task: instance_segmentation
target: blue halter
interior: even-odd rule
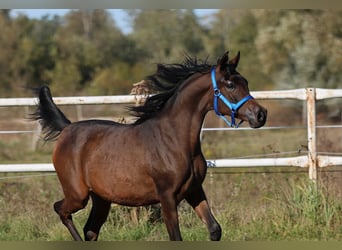
[[[237,103],[231,103],[226,97],[222,95],[216,81],[215,71],[214,67],[211,71],[211,75],[212,83],[214,91],[214,110],[217,115],[226,122],[226,123],[229,127],[233,127],[237,128],[242,124],[243,120],[241,120],[237,125],[235,122],[235,116],[239,108],[249,100],[254,98],[250,95],[248,95],[243,98]],[[231,111],[231,122],[229,122],[225,116],[219,112],[218,107],[218,99],[220,99]]]

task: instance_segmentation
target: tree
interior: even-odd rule
[[[11,19],[7,11],[6,15],[0,15],[0,24],[3,36],[0,40],[0,45],[2,52],[0,56],[0,79],[2,83],[3,90],[1,94],[4,96],[13,94],[14,92],[16,96],[25,95],[25,88],[44,84],[48,82],[46,75],[46,70],[50,69],[54,66],[54,62],[50,52],[53,46],[52,38],[58,25],[58,20],[55,19],[51,20],[44,18],[41,20],[32,20],[22,15],[18,16],[17,18]]]
[[[24,34],[23,34],[18,47],[16,64],[20,65],[19,61],[24,61],[21,71],[26,72],[26,86],[28,87],[39,86],[50,82],[46,74],[47,71],[55,67],[55,62],[53,57],[56,46],[53,40],[54,35],[60,23],[60,19],[56,17],[51,20],[44,16],[41,20],[22,20],[18,19],[14,21],[18,27],[25,27],[25,23],[29,24]],[[26,57],[26,61],[22,59]]]
[[[129,92],[132,83],[139,81],[145,76],[155,70],[155,63],[173,63],[181,61],[185,53],[202,58],[208,57],[213,64],[223,51],[230,50],[231,57],[241,50],[241,62],[238,69],[249,81],[251,89],[269,89],[272,85],[279,89],[308,87],[340,88],[342,83],[342,59],[340,52],[342,48],[342,11],[338,10],[221,10],[216,13],[209,25],[202,26],[192,10],[127,10],[132,18],[133,33],[125,35],[117,28],[114,20],[106,10],[74,10],[62,17],[49,18],[45,17],[40,20],[32,19],[22,15],[15,18],[11,17],[10,10],[0,10],[0,29],[2,33],[0,40],[0,68],[1,96],[8,96],[15,92],[18,97],[23,92],[23,87],[30,87],[45,84],[51,85],[52,90],[59,95],[77,94],[86,91],[104,94],[123,94]]]
[[[185,10],[180,17],[179,23],[181,32],[177,35],[180,36],[180,46],[188,53],[194,55],[201,56],[206,55],[207,51],[204,51],[204,41],[203,37],[206,35],[207,30],[200,25],[198,19],[192,10]]]
[[[78,10],[72,11],[64,17],[64,24],[60,26],[55,35],[55,41],[57,48],[55,56],[55,60],[56,66],[48,73],[51,80],[52,89],[61,94],[79,92],[84,89],[88,88],[93,84],[94,80],[101,71],[111,67],[117,62],[125,60],[129,63],[133,61],[122,52],[126,50],[125,45],[131,46],[121,32],[115,25],[114,21],[111,17],[109,13],[104,10],[83,10],[85,11]]]
[[[260,90],[269,88],[271,80],[262,70],[254,42],[258,33],[258,19],[254,16],[250,10],[230,10],[226,9],[218,11],[212,24],[208,38],[208,50],[215,55],[219,55],[222,51],[229,50],[230,52],[230,56],[234,56],[239,50],[241,53],[241,62],[238,69],[248,80],[250,88]]]
[[[291,10],[283,11],[254,11],[254,15],[259,18],[259,22],[258,35],[256,41],[256,46],[263,70],[267,74],[271,77],[275,85],[281,89],[311,87],[338,88],[342,86],[342,59],[341,55],[342,47],[342,15],[342,11],[326,10]]]
[[[133,27],[134,31],[132,37],[136,42],[138,48],[146,52],[148,58],[147,62],[151,63],[166,62],[172,63],[177,62],[183,58],[184,53],[187,53],[199,56],[207,54],[204,50],[204,42],[203,37],[206,31],[199,24],[197,18],[191,10],[143,10],[133,13]]]
[[[2,90],[0,94],[4,97],[9,96],[12,91],[18,84],[17,79],[14,80],[16,74],[16,70],[17,69],[13,68],[12,57],[16,55],[16,49],[18,46],[18,38],[19,36],[17,27],[15,27],[12,21],[9,16],[9,12],[5,11],[1,11],[0,16],[0,29],[2,34],[0,38],[0,46],[1,50],[0,57],[0,79]]]

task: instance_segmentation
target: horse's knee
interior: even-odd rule
[[[210,239],[213,241],[219,241],[221,238],[222,231],[220,225],[217,223],[213,224],[210,228],[209,233],[210,231]]]

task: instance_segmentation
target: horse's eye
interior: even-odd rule
[[[231,81],[227,81],[227,84],[226,84],[229,89],[234,89],[235,87],[235,83]]]

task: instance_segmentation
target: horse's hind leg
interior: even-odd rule
[[[210,239],[213,240],[220,240],[221,236],[221,228],[220,226],[212,214],[211,210],[210,209],[203,189],[202,186],[200,186],[196,189],[186,197],[187,202],[193,207],[195,211],[204,223],[206,224],[210,234]]]
[[[89,199],[89,191],[87,186],[82,182],[72,182],[69,178],[70,176],[62,175],[63,176],[59,176],[60,181],[64,191],[65,198],[59,201],[54,204],[54,208],[58,215],[59,215],[62,222],[68,229],[72,236],[74,240],[82,241],[82,239],[75,226],[72,220],[72,214],[82,209],[86,206]]]
[[[94,241],[98,239],[99,232],[102,226],[106,220],[110,209],[111,203],[103,199],[94,193],[91,193],[92,200],[93,206],[92,204],[92,209],[86,224],[83,229],[84,233],[85,240],[91,241],[90,240]]]
[[[71,200],[64,199],[56,202],[54,205],[54,209],[58,215],[59,215],[62,222],[68,229],[72,236],[74,240],[81,241],[82,241],[82,239],[75,226],[72,219],[72,214],[85,207],[87,203],[88,199],[88,197],[84,199],[79,201]]]

